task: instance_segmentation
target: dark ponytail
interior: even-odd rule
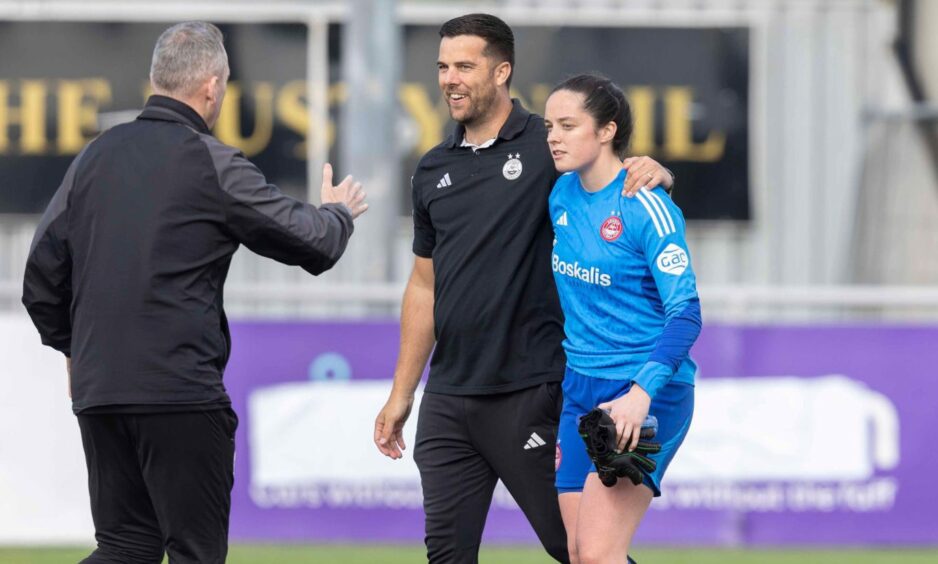
[[[618,86],[606,77],[596,74],[580,74],[566,80],[554,88],[552,93],[562,90],[578,93],[584,95],[584,108],[594,119],[599,127],[613,121],[617,127],[612,143],[612,147],[618,158],[624,158],[631,138],[633,127],[631,108],[622,91]]]

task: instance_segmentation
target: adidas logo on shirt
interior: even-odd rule
[[[524,447],[524,450],[534,449],[545,445],[547,443],[535,432],[533,432],[530,437],[527,441]]]
[[[445,173],[445,174],[440,180],[436,186],[437,189],[439,189],[451,186],[452,184],[449,173]]]
[[[568,212],[564,211],[555,224],[559,226],[568,226],[568,222],[567,213]]]

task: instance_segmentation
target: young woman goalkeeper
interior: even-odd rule
[[[631,540],[653,497],[660,495],[661,478],[688,430],[693,412],[695,364],[688,353],[701,328],[699,300],[684,233],[685,223],[681,212],[662,188],[643,188],[632,199],[620,195],[624,180],[623,159],[632,131],[631,110],[621,90],[609,80],[595,75],[578,75],[557,86],[547,101],[545,116],[549,144],[556,168],[564,174],[557,180],[548,203],[555,233],[552,266],[565,317],[567,367],[563,385],[564,403],[558,436],[556,484],[572,562],[625,562]],[[636,476],[642,480],[637,486],[627,479],[620,479],[611,487],[603,486],[578,431],[578,419],[597,406],[607,410],[615,424],[617,449],[627,454],[637,446],[641,427],[649,413],[658,419],[655,441],[661,444],[660,452],[649,455],[657,467]]]

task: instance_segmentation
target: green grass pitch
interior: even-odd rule
[[[938,562],[938,549],[925,550],[907,549],[884,550],[880,549],[819,550],[673,549],[637,548],[633,554],[640,564],[897,564],[933,564]],[[259,545],[232,545],[227,564],[413,564],[425,561],[423,547],[417,546]],[[89,554],[88,548],[22,548],[0,547],[0,564],[59,564],[76,563]],[[524,564],[547,563],[551,561],[542,550],[534,548],[513,548],[489,547],[482,550],[480,562],[484,564]]]

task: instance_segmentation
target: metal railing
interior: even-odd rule
[[[726,286],[702,286],[699,291],[707,321],[758,322],[798,322],[880,320],[938,323],[938,286],[777,286],[730,285]],[[226,308],[231,316],[265,318],[360,318],[397,316],[404,288],[403,284],[328,284],[312,281],[308,283],[266,283],[229,285],[225,291]],[[20,283],[2,283],[0,287],[0,311],[21,310],[20,299],[22,288]]]

